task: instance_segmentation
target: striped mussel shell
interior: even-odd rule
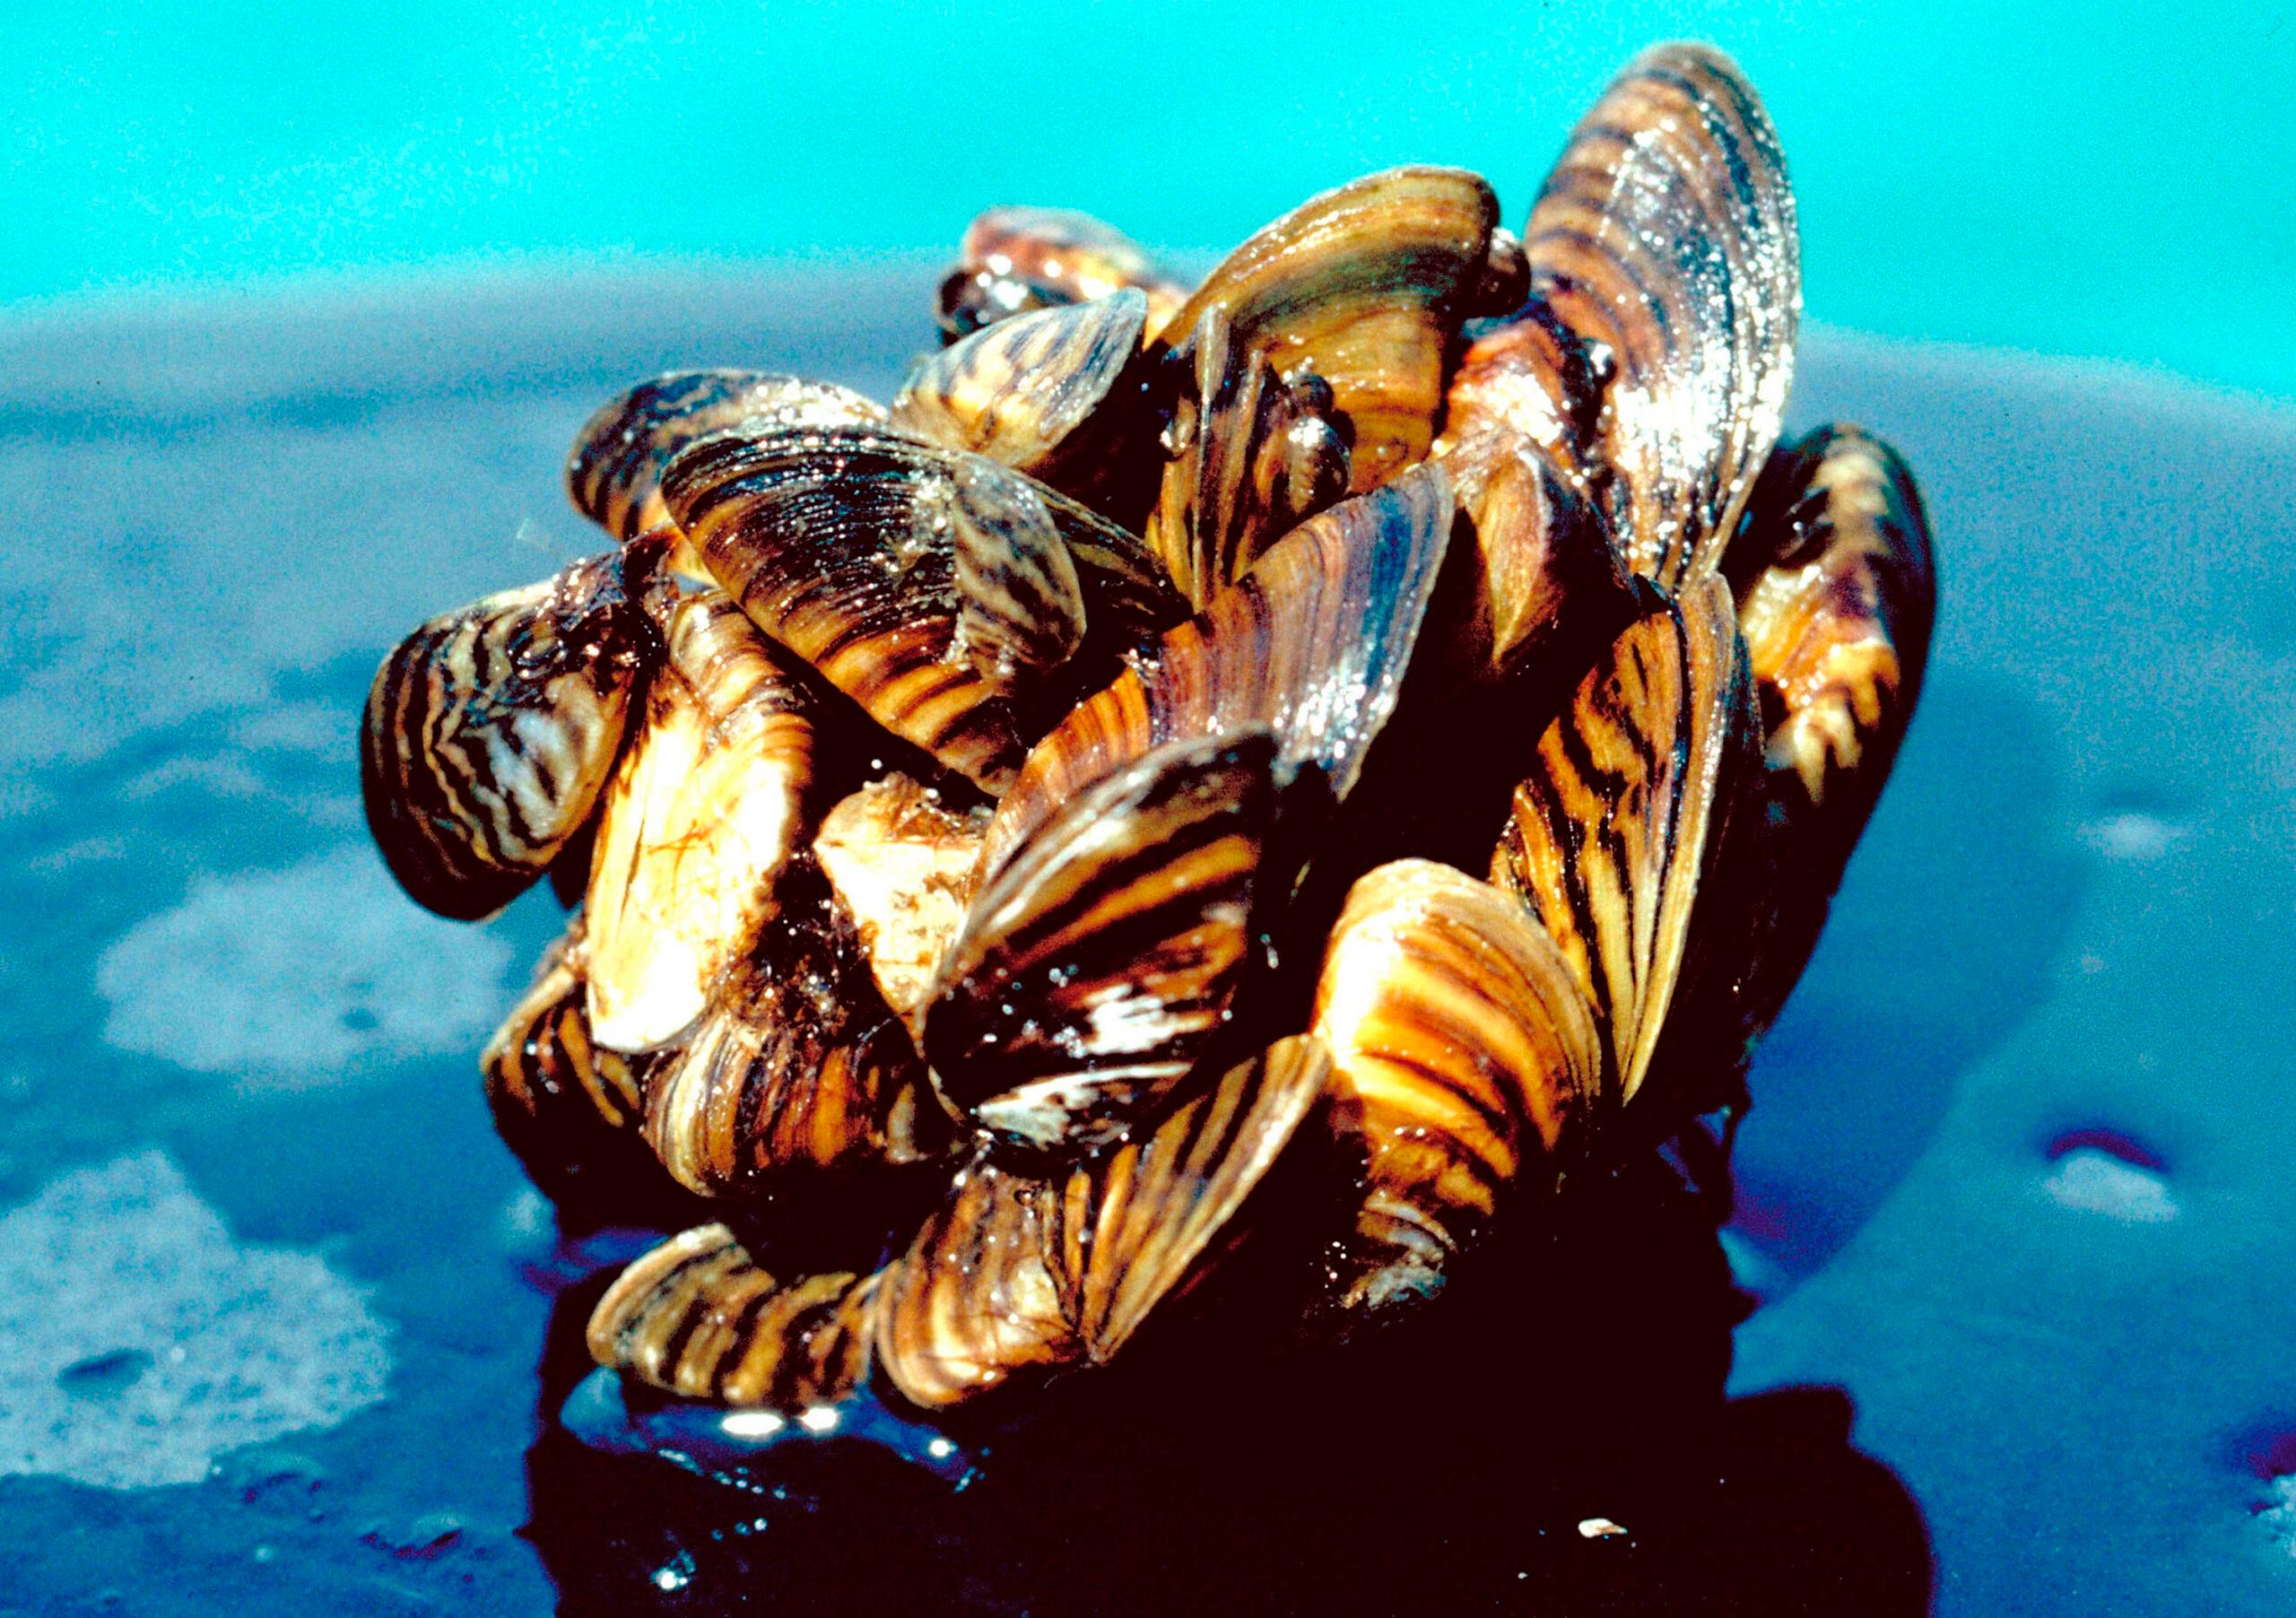
[[[1566,707],[1538,735],[1491,866],[1491,881],[1525,904],[1554,943],[1605,1031],[1604,1092],[1631,1101],[1643,1086],[1683,978],[1697,979],[1744,941],[1724,926],[1692,937],[1693,906],[1723,845],[1723,824],[1752,818],[1736,813],[1759,770],[1760,727],[1744,648],[1726,583],[1711,577],[1675,602],[1642,585],[1643,611],[1576,686]]]
[[[877,1294],[875,1349],[890,1381],[909,1401],[926,1409],[948,1407],[1071,1366],[1103,1364],[1120,1350],[1162,1300],[1189,1289],[1220,1257],[1250,1198],[1323,1093],[1328,1058],[1313,1040],[1293,1037],[1238,1064],[1150,1127],[1073,1168],[1032,1173],[981,1159],[961,1173],[949,1200],[884,1275]]]
[[[1424,466],[1322,512],[1274,544],[1199,614],[1165,635],[1153,651],[1076,709],[1033,749],[990,821],[983,869],[995,872],[1024,839],[1084,789],[1171,742],[1235,734],[1265,725],[1274,734],[1280,770],[1316,769],[1335,801],[1351,792],[1401,694],[1452,536],[1454,505],[1449,481],[1439,466]]]
[[[888,416],[883,406],[846,387],[787,376],[732,368],[669,371],[639,384],[598,409],[578,431],[566,466],[567,491],[577,509],[619,539],[631,540],[671,522],[660,493],[660,476],[676,452],[700,438],[743,424],[807,427],[883,425]],[[682,552],[673,562],[682,572],[699,572],[694,558]]]
[[[1144,293],[1129,288],[1084,302],[1042,309],[997,322],[920,361],[891,406],[891,424],[920,438],[989,457],[1081,499],[1109,490],[1115,468],[1151,459],[1158,422],[1146,399],[1141,348],[1149,307]]]
[[[1316,989],[1311,1031],[1331,1056],[1328,1119],[1343,1148],[1361,1159],[1353,1228],[1330,1255],[1332,1301],[1343,1318],[1407,1305],[1439,1292],[1455,1265],[1508,1211],[1552,1188],[1561,1170],[1582,1152],[1610,1071],[1596,1011],[1556,941],[1517,898],[1448,866],[1413,858],[1379,866],[1353,884],[1328,942]]]
[[[862,1384],[871,1366],[878,1277],[841,1271],[779,1278],[757,1262],[729,1226],[715,1222],[686,1231],[627,1267],[595,1308],[587,1328],[587,1345],[596,1361],[673,1394],[738,1406],[798,1410],[834,1402]]]
[[[1153,347],[1168,352],[1192,338],[1208,310],[1224,309],[1234,345],[1264,353],[1283,375],[1305,368],[1329,386],[1334,407],[1352,426],[1351,491],[1374,489],[1424,456],[1442,419],[1447,361],[1465,319],[1478,311],[1498,210],[1495,196],[1483,178],[1459,170],[1411,166],[1371,175],[1317,196],[1258,231],[1218,265],[1162,329]]]
[[[1164,439],[1172,457],[1164,467],[1156,507],[1148,517],[1145,537],[1182,592],[1199,609],[1234,580],[1271,544],[1304,519],[1344,497],[1350,483],[1352,422],[1337,413],[1332,387],[1304,365],[1280,376],[1265,351],[1237,344],[1224,305],[1206,310],[1170,361],[1185,375]]]
[[[790,902],[760,938],[752,953],[718,985],[706,1014],[675,1046],[653,1057],[646,1069],[644,1135],[673,1178],[694,1192],[713,1196],[750,1196],[799,1172],[909,1165],[937,1157],[949,1149],[953,1131],[905,1029],[877,994],[850,922],[808,861],[785,874]]]
[[[500,593],[420,625],[382,662],[369,693],[361,742],[362,794],[370,828],[391,871],[412,899],[443,916],[468,919],[490,915],[537,880],[588,822],[613,766],[633,697],[657,653],[655,632],[634,597],[657,555],[655,546],[641,545],[575,563],[541,583]]]
[[[980,888],[940,966],[925,1019],[925,1048],[944,1096],[983,1127],[1016,1143],[1048,1148],[1099,1145],[1117,1138],[1183,1083],[1223,1026],[1251,956],[1257,898],[1288,886],[1286,873],[1263,870],[1275,830],[1282,783],[1274,734],[1265,728],[1169,743],[1071,799]]]
[[[992,793],[1008,785],[1036,726],[1031,716],[1060,684],[1047,680],[1084,648],[1088,629],[1099,631],[1109,657],[1178,610],[1139,542],[1105,519],[988,458],[865,428],[733,432],[693,445],[671,463],[663,488],[673,515],[716,577],[761,628],[862,705],[879,723]]]
[[[1853,426],[1826,426],[1773,452],[1723,565],[1736,591],[1739,624],[1765,725],[1764,848],[1735,863],[1744,873],[1733,904],[1763,928],[1742,971],[1737,1032],[1749,1042],[1770,1026],[1813,952],[1845,866],[1887,778],[1919,692],[1935,607],[1935,581],[1926,519],[1909,468],[1888,445]]]
[[[637,1054],[674,1041],[701,1017],[720,979],[751,953],[762,929],[780,909],[776,881],[809,831],[808,800],[815,770],[814,700],[793,658],[764,637],[723,591],[685,595],[665,612],[665,654],[646,694],[643,718],[603,799],[587,893],[588,1006],[594,1038],[611,1049]]]
[[[1780,431],[1800,314],[1799,251],[1794,204],[1776,132],[1753,90],[1728,58],[1703,45],[1669,44],[1647,52],[1621,74],[1575,130],[1533,209],[1524,239],[1535,300],[1592,352],[1605,376],[1595,431],[1612,526],[1629,568],[1673,591],[1712,569]]]
[[[1004,205],[987,211],[972,221],[962,239],[958,262],[947,272],[939,289],[936,313],[944,341],[956,342],[989,325],[1035,310],[1085,302],[1126,290],[1137,290],[1145,300],[1149,330],[1160,328],[1186,298],[1186,291],[1156,265],[1145,250],[1114,228],[1075,210]]]

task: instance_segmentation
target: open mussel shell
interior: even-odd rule
[[[715,1222],[683,1231],[631,1264],[596,1305],[587,1328],[587,1345],[597,1362],[670,1393],[744,1407],[768,1407],[796,1412],[839,1398],[859,1385],[870,1368],[877,1276],[838,1272],[778,1279],[756,1261],[728,1226]]]
[[[1629,566],[1672,591],[1712,567],[1779,431],[1791,376],[1801,298],[1795,206],[1776,133],[1752,89],[1728,59],[1706,46],[1672,43],[1645,53],[1624,71],[1578,126],[1533,210],[1524,239],[1536,299],[1598,354],[1610,372],[1598,432],[1602,462],[1613,472],[1611,519]]]
[[[1197,616],[1168,633],[1152,653],[1078,708],[1035,748],[991,819],[983,869],[995,872],[1027,837],[1084,789],[1172,741],[1231,734],[1264,725],[1274,731],[1282,769],[1316,768],[1336,800],[1347,796],[1398,699],[1451,539],[1455,505],[1448,476],[1437,466],[1424,466],[1319,514],[1272,547]]]
[[[894,426],[949,447],[981,454],[1064,489],[1090,486],[1094,470],[1080,464],[1091,450],[1117,455],[1119,444],[1079,440],[1079,432],[1107,407],[1136,362],[1147,318],[1147,299],[1134,288],[1085,302],[1039,309],[989,326],[921,361],[891,406]],[[1109,434],[1085,434],[1087,439],[1106,440]],[[1140,449],[1154,432],[1146,426]],[[1146,411],[1136,412],[1145,427]]]
[[[897,772],[850,794],[825,815],[813,845],[814,856],[854,926],[877,987],[890,1008],[921,1039],[923,1012],[941,960],[960,929],[978,883],[979,855],[988,814],[985,805],[960,813],[942,805],[938,792]]]
[[[877,995],[851,927],[816,873],[802,866],[789,873],[790,905],[718,987],[705,1016],[676,1048],[655,1057],[647,1070],[645,1135],[677,1182],[706,1196],[750,1196],[801,1170],[908,1165],[946,1152],[954,1132],[905,1031]]]
[[[635,548],[574,564],[547,581],[492,596],[424,623],[401,642],[377,671],[365,709],[361,751],[362,795],[370,830],[391,870],[411,898],[441,915],[467,919],[490,915],[537,879],[588,821],[614,763],[632,695],[656,653],[651,628],[633,598],[634,578],[652,566],[653,551]]]
[[[1312,1031],[1332,1057],[1329,1118],[1335,1136],[1362,1163],[1353,1231],[1332,1250],[1332,1305],[1344,1319],[1403,1305],[1439,1292],[1453,1262],[1511,1205],[1544,1192],[1596,1113],[1609,1064],[1596,1009],[1555,941],[1514,896],[1441,864],[1412,858],[1380,866],[1354,883],[1329,940],[1317,987]]]
[[[1352,490],[1373,489],[1424,456],[1440,421],[1448,353],[1482,285],[1497,215],[1496,199],[1482,177],[1451,168],[1410,167],[1383,171],[1322,194],[1256,233],[1213,269],[1158,337],[1158,347],[1170,350],[1189,338],[1208,309],[1224,309],[1238,346],[1264,352],[1281,373],[1305,367],[1329,384],[1335,409],[1352,424]]]
[[[1089,215],[1071,210],[1006,205],[987,211],[974,220],[963,237],[958,263],[944,277],[937,300],[939,323],[945,341],[958,341],[988,325],[1033,310],[1089,301],[1127,289],[1138,290],[1146,300],[1150,331],[1161,326],[1186,298],[1186,291],[1161,270],[1143,248],[1112,227]]]
[[[1726,584],[1710,577],[1675,603],[1644,584],[1645,610],[1578,684],[1567,707],[1541,734],[1492,864],[1492,881],[1526,903],[1553,940],[1603,1024],[1609,1066],[1603,1090],[1630,1101],[1642,1086],[1681,980],[1744,942],[1723,932],[1702,931],[1700,949],[1692,948],[1693,902],[1719,848],[1718,823],[1730,816],[1759,770],[1759,726],[1744,653]]]
[[[639,1053],[674,1041],[701,1016],[719,979],[750,952],[779,906],[775,882],[807,831],[806,803],[814,771],[813,698],[793,658],[764,637],[722,591],[686,596],[669,610],[664,658],[647,692],[644,718],[604,796],[587,893],[588,1001],[593,1036],[610,1049]]]
[[[1082,792],[1044,826],[981,888],[941,966],[926,1020],[926,1050],[944,1095],[988,1130],[1040,1148],[1098,1144],[1118,1136],[1180,1083],[1222,1027],[1251,954],[1255,899],[1265,886],[1283,891],[1288,873],[1262,871],[1277,817],[1280,782],[1275,737],[1265,728],[1170,743]]]
[[[897,734],[991,792],[1003,789],[1018,766],[1031,702],[1044,693],[1044,677],[1083,644],[1088,615],[1115,650],[1138,614],[1144,631],[1170,611],[1154,604],[1155,568],[1128,535],[992,460],[873,430],[848,428],[728,434],[694,445],[672,463],[663,487],[672,512],[711,570],[757,623]]]
[[[568,491],[576,508],[616,537],[628,541],[670,521],[659,492],[660,475],[676,452],[698,439],[745,422],[788,426],[881,425],[887,420],[885,407],[846,387],[782,375],[732,369],[669,371],[637,385],[596,411],[578,431],[565,470]]]
[[[1336,413],[1331,386],[1305,368],[1280,376],[1265,351],[1239,344],[1223,306],[1207,309],[1171,361],[1185,375],[1164,439],[1171,452],[1144,536],[1183,594],[1199,609],[1236,579],[1264,550],[1302,520],[1340,500],[1349,489],[1351,423]]]

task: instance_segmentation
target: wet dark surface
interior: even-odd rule
[[[384,647],[425,614],[544,571],[590,544],[554,481],[572,427],[627,380],[675,362],[761,362],[884,391],[928,333],[924,270],[846,282],[616,276],[0,327],[0,469],[13,488],[0,615],[0,1611],[185,1614],[247,1611],[1205,1610],[2271,1613],[2296,1605],[2296,1080],[2279,1034],[2296,879],[2296,422],[2117,375],[1813,338],[1794,415],[1850,415],[1900,442],[1922,476],[1938,539],[1944,605],[1925,707],[1809,976],[1757,1065],[1735,1222],[1720,1243],[1664,1177],[1598,1187],[1456,1318],[1345,1359],[1265,1370],[1204,1364],[1071,1394],[1031,1430],[952,1434],[953,1455],[909,1464],[838,1433],[685,1461],[581,1442],[557,1418],[587,1369],[578,1323],[628,1240],[565,1242],[489,1128],[471,1057],[557,922],[543,894],[478,929],[430,922],[397,896],[364,846],[352,759],[356,709]]]

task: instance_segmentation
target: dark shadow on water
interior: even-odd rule
[[[1758,1245],[1788,1285],[1819,1269],[1864,1224],[1929,1146],[1962,1073],[2002,1043],[2043,998],[2085,885],[2085,865],[2073,839],[2057,741],[2033,699],[2005,682],[1941,675],[1923,693],[1920,718],[1835,906],[1822,943],[1787,1010],[1757,1055],[1751,1082],[1755,1105],[1737,1140],[1737,1230]]]
[[[1808,1387],[1726,1401],[1731,1327],[1745,1309],[1700,1207],[1653,1168],[1593,1187],[1564,1212],[1554,1237],[1509,1266],[1509,1285],[1483,1288],[1473,1313],[1378,1335],[1352,1351],[1275,1365],[1213,1354],[1152,1388],[1115,1369],[1069,1382],[1064,1403],[1031,1427],[954,1432],[979,1460],[965,1487],[859,1442],[807,1440],[733,1463],[588,1448],[554,1418],[588,1368],[580,1331],[603,1275],[561,1296],[543,1367],[544,1434],[529,1454],[533,1539],[571,1614],[692,1614],[761,1610],[996,1614],[1471,1611],[1912,1614],[1927,1612],[1932,1581],[1928,1540],[1918,1509],[1890,1470],[1850,1444],[1850,1401],[1837,1390]],[[1598,1517],[1628,1531],[1590,1536],[1579,1525]]]

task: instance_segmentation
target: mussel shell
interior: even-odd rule
[[[1846,854],[1886,773],[1918,695],[1935,614],[1935,582],[1926,516],[1909,470],[1892,448],[1855,427],[1834,424],[1774,452],[1724,564],[1736,590],[1740,624],[1769,720],[1767,749],[1771,770],[1792,772],[1813,809],[1850,799],[1855,815],[1831,840]]]
[[[1157,506],[1149,518],[1145,537],[1180,589],[1198,609],[1233,582],[1265,549],[1302,520],[1344,498],[1349,484],[1351,424],[1336,413],[1331,387],[1309,370],[1279,377],[1265,352],[1237,344],[1224,308],[1209,308],[1172,361],[1189,378],[1179,393],[1165,440],[1175,450],[1163,473]]]
[[[1147,318],[1148,299],[1137,289],[1127,288],[1089,301],[1034,310],[989,326],[921,361],[891,405],[891,421],[900,429],[953,448],[980,454],[1065,488],[1060,464],[1080,430],[1106,406],[1136,361]]]
[[[753,1196],[797,1170],[907,1164],[939,1156],[951,1144],[952,1130],[905,1031],[877,995],[849,922],[808,862],[785,874],[789,902],[747,959],[719,986],[708,1013],[680,1047],[656,1057],[647,1070],[645,1134],[674,1179],[704,1196]]]
[[[1714,566],[1779,430],[1790,381],[1801,300],[1795,206],[1776,133],[1752,89],[1727,58],[1703,45],[1667,44],[1643,54],[1618,77],[1574,132],[1533,211],[1524,239],[1537,299],[1614,368],[1599,430],[1601,458],[1616,477],[1610,491],[1613,525],[1630,568],[1673,591]]]
[[[1214,268],[1159,336],[1157,347],[1172,349],[1193,334],[1207,309],[1225,309],[1237,345],[1264,352],[1282,373],[1304,366],[1330,385],[1336,408],[1353,426],[1351,489],[1358,492],[1378,486],[1424,456],[1441,419],[1448,353],[1481,285],[1497,217],[1496,199],[1482,177],[1459,170],[1411,166],[1369,176],[1315,197],[1257,232]]]
[[[814,770],[814,700],[793,658],[759,632],[725,593],[713,589],[682,600],[669,612],[664,659],[648,690],[644,718],[605,795],[587,895],[589,1013],[595,1038],[609,1048],[635,1053],[673,1042],[701,1017],[719,980],[753,949],[761,930],[779,909],[776,879],[808,832],[807,801]]]
[[[1645,610],[1579,683],[1568,707],[1541,735],[1492,865],[1492,881],[1526,904],[1552,937],[1603,1025],[1610,1061],[1603,1089],[1630,1101],[1642,1086],[1689,956],[1693,904],[1721,842],[1717,832],[1757,778],[1759,732],[1749,675],[1726,584],[1710,577],[1674,603],[1644,585]],[[1726,953],[1740,941],[1713,933],[1709,953]]]
[[[795,1412],[841,1397],[862,1383],[871,1364],[877,1276],[837,1272],[780,1280],[759,1265],[727,1225],[714,1223],[686,1230],[628,1266],[595,1307],[587,1328],[587,1344],[596,1361],[670,1393],[742,1407],[761,1406]]]
[[[1292,530],[1197,616],[1167,634],[1154,652],[1078,708],[1035,748],[991,819],[983,869],[995,872],[1028,835],[1087,787],[1169,742],[1271,726],[1284,769],[1313,765],[1337,800],[1347,796],[1398,699],[1452,535],[1454,505],[1449,480],[1439,466],[1416,467],[1380,490],[1344,501]]]
[[[1555,942],[1514,897],[1441,864],[1412,858],[1382,866],[1357,882],[1331,935],[1317,989],[1312,1032],[1331,1054],[1331,1127],[1364,1164],[1354,1231],[1332,1257],[1334,1304],[1343,1314],[1379,1311],[1438,1292],[1457,1256],[1483,1235],[1505,1209],[1545,1192],[1598,1115],[1608,1060],[1595,1009]]]
[[[1909,470],[1888,446],[1853,427],[1827,427],[1773,453],[1724,564],[1738,592],[1740,625],[1767,730],[1763,811],[1725,855],[1725,880],[1700,905],[1735,965],[1716,993],[1726,1001],[1707,1015],[1711,1043],[1744,1048],[1770,1025],[1813,951],[1835,889],[1889,772],[1918,695],[1935,609],[1935,578],[1926,518]],[[1712,1067],[1711,1053],[1690,1049],[1683,1060]]]
[[[1105,1362],[1128,1342],[1160,1303],[1188,1290],[1215,1263],[1249,1200],[1322,1093],[1329,1059],[1313,1040],[1295,1037],[1238,1065],[1152,1128],[1068,1171],[1040,1178],[979,1159],[960,1176],[949,1201],[886,1274],[879,1289],[874,1334],[880,1362],[902,1395],[926,1409],[951,1406],[999,1388],[1028,1385],[1068,1366]]]
[[[662,526],[670,518],[659,494],[660,475],[676,452],[700,437],[748,422],[788,426],[883,425],[888,417],[883,406],[846,387],[781,375],[735,369],[669,371],[639,384],[598,409],[578,431],[565,469],[568,491],[577,509],[618,538],[627,540]]]
[[[1101,222],[1079,211],[1006,205],[987,211],[973,220],[963,238],[958,263],[945,274],[938,296],[938,320],[945,341],[955,342],[988,325],[1031,310],[1083,302],[1127,289],[1138,289],[1147,300],[1151,331],[1161,326],[1186,298],[1185,290],[1170,280],[1136,243]]]
[[[1132,1338],[1160,1303],[1188,1289],[1217,1257],[1243,1209],[1326,1092],[1331,1072],[1330,1054],[1312,1037],[1293,1035],[1237,1065],[1155,1126],[1069,1171],[1046,1221],[1046,1244],[1065,1309],[1090,1361],[1105,1361]]]
[[[1275,736],[1264,728],[1170,743],[1082,792],[1027,841],[978,892],[940,968],[926,1024],[926,1050],[944,1095],[993,1133],[1038,1147],[1091,1145],[1114,1138],[1182,1083],[1223,1024],[1250,955],[1256,897],[1265,886],[1283,890],[1287,873],[1261,871],[1276,820],[1279,791]]]
[[[653,552],[634,549],[576,563],[549,580],[495,595],[419,626],[380,665],[369,694],[361,735],[361,786],[370,828],[393,874],[414,900],[442,915],[468,920],[492,913],[536,880],[587,822],[613,766],[632,693],[656,653],[652,629],[632,598],[633,578],[651,568]]]
[[[1170,611],[1153,604],[1155,570],[1128,535],[991,460],[862,428],[726,435],[691,446],[671,465],[663,489],[672,511],[710,569],[759,625],[861,704],[882,724],[993,793],[1004,787],[1018,764],[1039,659],[1082,644],[1086,612],[1119,645],[1133,614],[1152,623]]]
[[[533,983],[488,1043],[480,1059],[488,1101],[498,1131],[537,1185],[574,1218],[647,1222],[674,1207],[682,1194],[667,1179],[640,1134],[643,1100],[639,1064],[596,1044],[589,1033],[584,987],[585,947],[578,918],[568,934],[546,952]]]
[[[890,1008],[921,1039],[922,1013],[942,958],[961,926],[977,885],[978,857],[986,828],[986,808],[961,813],[941,805],[938,793],[898,772],[863,787],[840,802],[824,817],[813,846],[815,857],[852,920],[877,987]]]

